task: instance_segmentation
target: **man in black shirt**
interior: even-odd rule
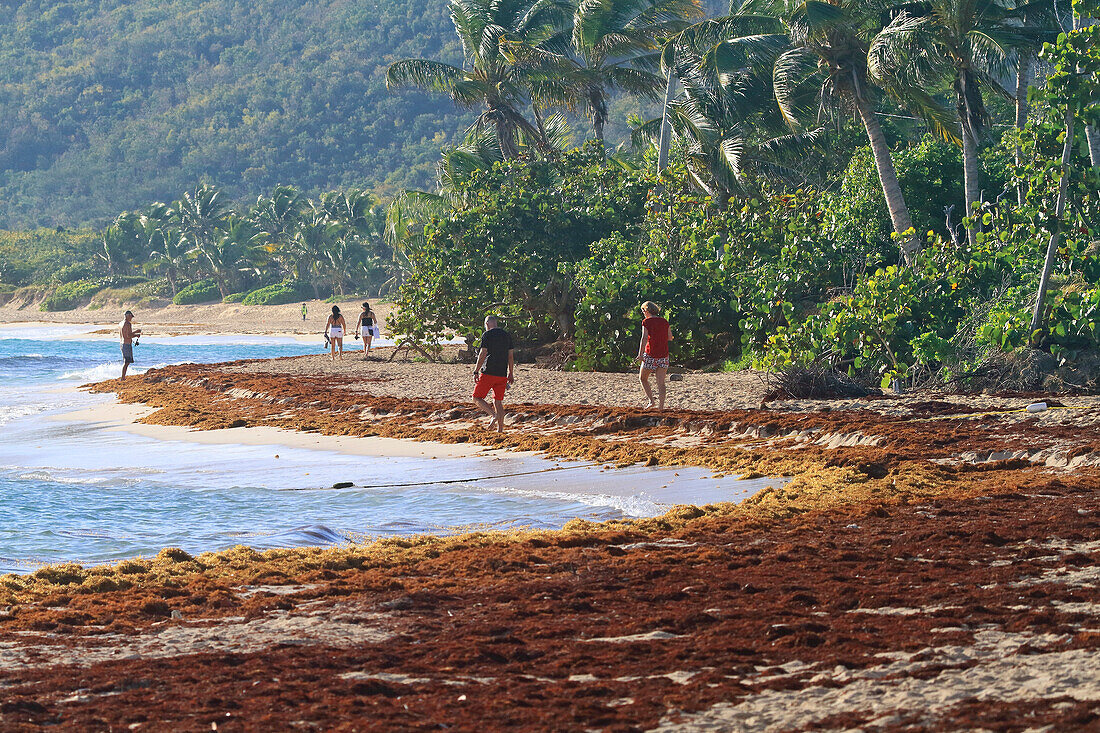
[[[498,326],[498,319],[494,316],[487,316],[484,323],[485,331],[480,342],[478,359],[474,371],[475,388],[473,394],[474,403],[491,418],[489,429],[496,428],[497,432],[503,432],[505,418],[503,400],[507,386],[514,383],[514,352],[512,338],[507,332]],[[490,405],[485,398],[491,389],[494,394],[494,404]]]

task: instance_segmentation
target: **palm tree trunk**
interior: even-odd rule
[[[1089,150],[1090,162],[1093,168],[1100,169],[1100,133],[1093,124],[1085,126],[1085,135]],[[1089,28],[1096,24],[1096,20],[1088,16],[1082,16],[1079,21],[1074,25],[1078,28]]]
[[[501,148],[502,155],[505,160],[514,160],[518,155],[518,149],[514,137],[514,129],[504,121],[498,121],[496,124],[497,133]]]
[[[166,276],[170,286],[171,296],[174,298],[178,291],[174,275],[174,268],[170,267],[166,272]]]
[[[966,204],[965,217],[975,217],[975,204],[980,200],[980,176],[978,158],[978,145],[973,131],[970,126],[964,122],[962,126],[962,139],[964,174],[964,185]],[[976,236],[980,227],[976,222],[966,225],[968,242],[972,248],[976,245]]]
[[[536,125],[540,135],[544,139],[548,139],[542,114],[537,103],[533,100],[531,104],[534,120],[535,118]]]
[[[890,150],[877,118],[868,101],[858,94],[855,99],[856,108],[863,124],[871,146],[879,178],[895,232],[901,236],[913,228],[911,219],[892,159]],[[908,264],[917,248],[916,237],[910,233],[899,239],[903,263]]]
[[[675,66],[674,54],[670,61],[667,73],[667,83],[664,97],[662,122],[661,126],[657,168],[658,177],[667,168],[671,135],[670,106],[675,89],[676,77],[674,72]]]
[[[1097,130],[1095,126],[1089,125],[1085,127],[1085,132],[1088,145],[1091,165],[1095,168],[1100,168],[1100,130]]]
[[[1015,114],[1015,126],[1017,137],[1014,147],[1014,160],[1017,167],[1022,167],[1024,162],[1019,138],[1027,122],[1029,107],[1027,96],[1032,73],[1033,54],[1021,51],[1017,63]],[[1023,206],[1027,188],[1026,183],[1020,182],[1017,186],[1017,195],[1018,205]]]
[[[518,149],[515,139],[515,129],[508,121],[503,113],[497,112],[493,117],[498,139],[501,149],[501,153],[505,160],[514,160],[518,155]]]
[[[606,101],[603,96],[602,90],[596,89],[592,89],[589,93],[589,105],[592,111],[593,125],[595,139],[599,141],[602,147],[604,141],[604,129],[608,116],[608,110]]]
[[[228,288],[224,275],[215,268],[214,271],[216,284],[220,295],[223,299],[229,295]]]
[[[1070,176],[1074,139],[1075,115],[1072,107],[1067,107],[1065,121],[1065,139],[1061,164],[1061,176],[1054,215],[1056,222],[1054,231],[1050,237],[1040,281],[1030,330],[1033,336],[1043,327],[1045,297],[1062,230],[1062,217],[1064,212]]]

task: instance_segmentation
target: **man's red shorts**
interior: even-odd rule
[[[475,386],[473,396],[476,398],[484,399],[492,389],[495,400],[500,401],[504,399],[505,393],[508,383],[507,377],[496,376],[482,373]]]

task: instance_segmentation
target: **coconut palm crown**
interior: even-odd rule
[[[461,42],[468,68],[461,68],[435,60],[407,59],[392,64],[387,71],[387,85],[392,88],[419,87],[446,94],[459,105],[467,107],[483,106],[484,110],[473,125],[477,128],[491,126],[495,128],[504,156],[511,159],[518,154],[517,132],[521,130],[530,137],[548,145],[537,127],[531,124],[521,112],[531,100],[531,83],[528,71],[511,62],[501,50],[505,42],[518,42],[528,47],[561,52],[566,46],[568,21],[573,9],[566,0],[449,0],[450,14]]]

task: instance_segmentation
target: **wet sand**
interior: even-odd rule
[[[264,730],[306,727],[327,729],[598,730],[1083,730],[1095,726],[1100,694],[1100,399],[1046,396],[1054,409],[1032,415],[1020,409],[1039,395],[964,396],[932,393],[864,400],[777,402],[759,410],[753,375],[687,375],[666,412],[637,409],[629,375],[558,375],[525,369],[510,399],[509,433],[491,434],[466,400],[462,366],[353,364],[305,357],[221,366],[179,365],[95,387],[151,409],[145,423],[202,429],[278,428],[329,436],[384,436],[625,464],[705,466],[719,473],[792,478],[739,504],[681,507],[660,518],[595,525],[577,520],[559,532],[480,533],[450,538],[402,538],[347,548],[228,552],[191,557],[176,550],[103,568],[56,567],[0,579],[0,724],[15,729],[54,724],[77,728]],[[571,393],[598,396],[598,403],[569,403]],[[709,409],[691,409],[702,394]]]

